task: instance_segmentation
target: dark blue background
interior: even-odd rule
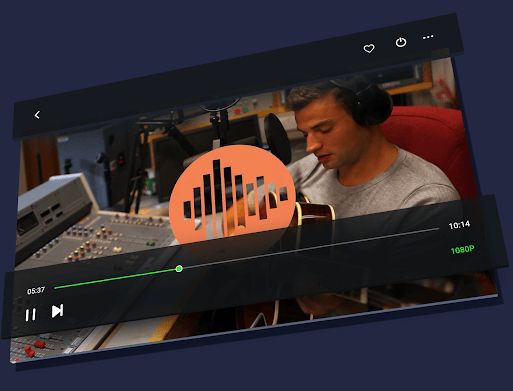
[[[58,8],[50,7],[49,2],[23,3],[7,10],[4,2],[0,11],[0,98],[0,159],[3,215],[0,221],[2,254],[0,272],[12,269],[14,254],[19,151],[19,143],[11,139],[12,105],[16,101],[192,65],[453,12],[458,13],[466,53],[455,60],[482,192],[496,194],[509,254],[513,254],[512,168],[511,81],[511,18],[500,2],[388,1],[331,2],[319,0],[300,5],[295,1],[238,2],[218,1],[209,6],[194,2],[162,6],[147,1],[133,7],[123,3],[116,6],[105,2],[95,7],[91,1],[81,7],[70,3]],[[499,272],[504,304],[439,312],[415,312],[399,318],[386,317],[372,322],[290,333],[278,336],[255,337],[222,342],[218,339],[207,345],[196,344],[164,351],[97,360],[16,372],[8,362],[8,341],[0,342],[0,387],[28,387],[60,389],[133,388],[142,390],[149,387],[204,389],[218,388],[259,389],[289,388],[312,389],[339,388],[358,389],[383,388],[393,384],[400,389],[510,389],[513,377],[511,353],[513,345],[513,273],[511,268]],[[319,58],[319,66],[331,59]],[[261,72],[272,72],[271,64]]]

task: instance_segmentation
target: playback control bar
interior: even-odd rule
[[[2,338],[16,337],[156,317],[226,308],[329,292],[341,292],[357,288],[494,269],[508,265],[494,197],[488,196],[481,199],[457,201],[290,228],[178,246],[173,246],[91,260],[12,272],[7,275],[2,330]]]

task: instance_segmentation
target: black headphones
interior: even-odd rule
[[[390,115],[392,111],[393,105],[391,97],[388,93],[376,85],[369,82],[361,76],[357,76],[349,79],[335,79],[329,80],[329,83],[344,91],[349,91],[353,97],[347,102],[349,111],[351,112],[353,118],[359,125],[366,126],[370,126],[377,125],[385,121]]]

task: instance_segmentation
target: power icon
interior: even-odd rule
[[[395,43],[397,47],[401,48],[407,45],[407,41],[404,37],[400,37],[396,39]]]

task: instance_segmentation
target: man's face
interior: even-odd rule
[[[341,104],[337,102],[333,94],[330,93],[313,101],[302,109],[294,112],[298,130],[306,137],[306,152],[314,154],[326,169],[339,169],[354,164],[360,157],[365,150],[369,137],[369,130],[357,124],[352,117]]]

